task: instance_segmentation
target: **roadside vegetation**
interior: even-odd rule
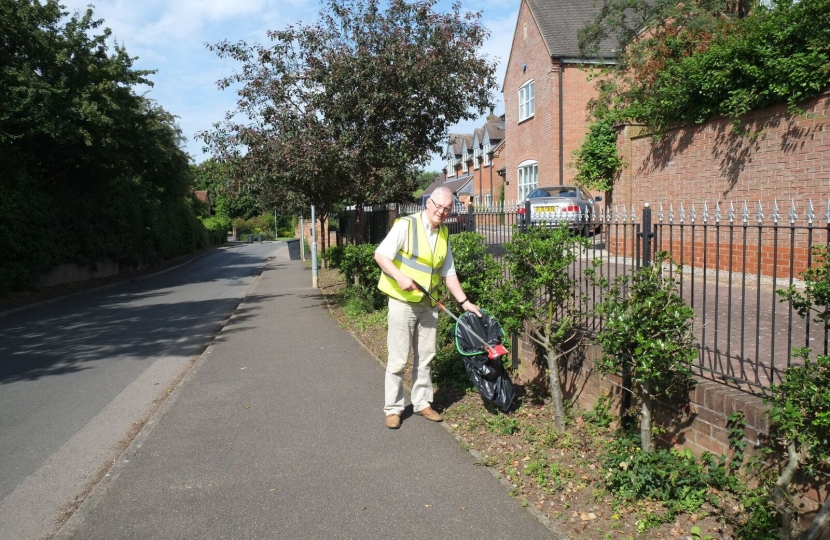
[[[73,14],[66,13],[56,1],[0,1],[0,35],[5,36],[0,53],[0,88],[4,89],[0,111],[0,254],[0,298],[13,292],[39,289],[41,276],[61,263],[91,265],[110,258],[129,268],[153,264],[195,251],[215,240],[198,219],[201,209],[191,194],[191,178],[187,155],[180,147],[182,136],[174,116],[143,95],[142,85],[152,86],[152,71],[133,69],[134,60],[122,46],[109,47],[110,32],[90,9]]]
[[[830,408],[830,364],[824,355],[811,360],[808,351],[801,351],[806,365],[790,368],[782,383],[772,388],[769,394],[771,428],[769,445],[748,449],[744,436],[745,420],[739,412],[728,420],[731,448],[728,455],[693,455],[689,450],[671,447],[660,440],[661,430],[649,423],[651,400],[681,397],[693,382],[689,369],[692,314],[677,296],[669,273],[660,270],[672,261],[659,255],[660,264],[644,267],[632,277],[601,282],[607,301],[597,306],[594,316],[603,316],[606,326],[603,335],[592,337],[606,354],[599,364],[608,373],[628,372],[625,391],[634,396],[630,408],[619,412],[610,395],[601,396],[590,410],[563,398],[561,412],[551,396],[552,377],[544,377],[531,381],[515,381],[518,405],[506,415],[484,402],[473,388],[452,342],[452,326],[447,316],[439,319],[439,341],[433,374],[438,389],[435,403],[463,446],[475,452],[481,465],[495,468],[510,484],[509,493],[575,538],[598,539],[667,538],[773,540],[791,539],[816,540],[825,526],[830,503],[825,502],[811,528],[804,526],[797,496],[805,480],[821,485],[828,472],[828,412]],[[341,253],[330,257],[333,268],[322,273],[320,282],[336,318],[384,362],[386,356],[386,319],[384,298],[367,302],[377,269],[369,257],[357,253],[371,253],[375,246],[335,248]],[[466,291],[483,307],[497,310],[502,300],[499,290],[516,289],[513,283],[505,287],[502,267],[487,253],[481,236],[469,232],[451,236],[453,250],[459,252],[459,276]],[[808,292],[781,291],[800,298],[803,314],[826,319],[827,259],[817,258],[822,263],[804,276]],[[500,307],[556,314],[549,332],[554,335],[560,325],[573,331],[567,309],[529,299],[525,305],[514,296]],[[515,240],[504,248],[509,253],[529,253],[536,243],[558,246],[554,231]],[[457,310],[448,292],[443,293],[447,305]],[[354,253],[343,269],[346,252]],[[792,480],[801,474],[797,489]],[[629,413],[627,423],[619,414]]]
[[[699,124],[716,117],[731,119],[738,133],[750,134],[740,124],[741,116],[753,110],[785,103],[791,113],[799,114],[804,101],[819,95],[830,87],[830,35],[826,30],[830,25],[830,0],[737,0],[701,0],[679,3],[672,0],[609,0],[603,4],[596,17],[578,32],[582,54],[596,53],[604,40],[616,40],[614,63],[599,70],[589,67],[594,74],[599,96],[591,106],[592,124],[581,148],[573,154],[579,182],[587,188],[602,191],[611,190],[616,173],[624,166],[616,148],[615,125],[628,122],[642,125],[659,137],[678,126]]]

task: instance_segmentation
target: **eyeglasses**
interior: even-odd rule
[[[446,206],[438,205],[432,198],[428,199],[432,203],[436,210],[443,214],[447,214],[451,213],[452,209],[452,206]]]

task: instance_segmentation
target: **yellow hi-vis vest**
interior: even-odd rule
[[[418,283],[431,293],[437,289],[440,278],[438,272],[447,256],[448,248],[448,228],[443,225],[439,225],[439,231],[434,251],[431,249],[425,228],[422,222],[422,214],[403,217],[398,220],[408,220],[408,241],[405,247],[408,251],[399,250],[392,262],[398,269]],[[423,299],[424,295],[420,290],[408,291],[403,291],[398,285],[396,280],[382,271],[377,288],[392,298],[407,302],[417,303]]]

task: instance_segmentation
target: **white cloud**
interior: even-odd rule
[[[202,143],[192,138],[197,132],[210,129],[212,124],[223,119],[226,112],[234,108],[237,96],[232,89],[221,91],[216,88],[216,81],[239,67],[207,50],[204,44],[224,40],[267,43],[266,31],[280,29],[300,21],[310,23],[315,20],[321,5],[317,0],[135,0],[99,0],[93,6],[94,18],[104,19],[104,26],[112,30],[114,40],[123,45],[131,56],[139,58],[135,65],[136,69],[157,69],[157,73],[150,77],[155,83],[154,87],[136,89],[156,101],[170,113],[179,117],[179,124],[188,140],[187,149],[199,162],[206,157],[201,150]],[[496,76],[497,84],[501,85],[514,29],[519,0],[486,0],[470,4],[471,10],[482,10],[482,23],[492,32],[483,52],[499,63]],[[84,11],[91,0],[60,0],[69,12]],[[470,132],[484,122],[483,118],[467,125],[453,127],[453,131]],[[436,9],[449,9],[451,0],[441,0]],[[501,94],[497,94],[497,114],[502,113]]]

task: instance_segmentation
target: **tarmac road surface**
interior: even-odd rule
[[[116,460],[146,419],[199,357],[251,286],[278,245],[272,244],[232,244],[211,252],[183,266],[141,280],[87,292],[0,317],[0,513],[0,538],[22,540],[49,537],[57,531],[62,518]]]

